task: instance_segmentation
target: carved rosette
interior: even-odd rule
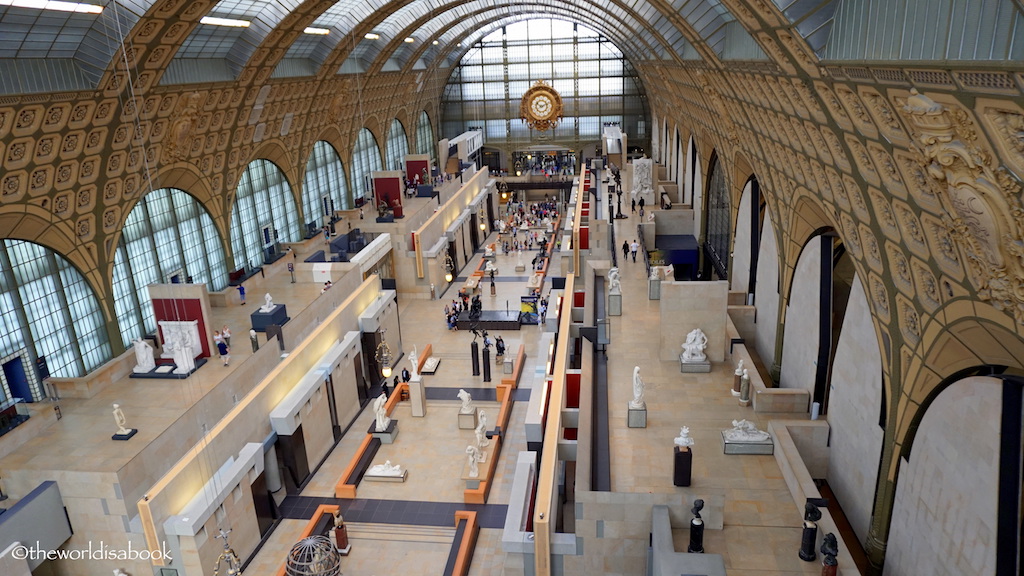
[[[952,236],[957,239],[966,256],[970,278],[982,299],[990,302],[998,309],[1012,313],[1018,323],[1024,324],[1024,208],[1020,200],[1021,185],[1003,170],[993,170],[987,163],[989,156],[974,143],[977,136],[963,117],[914,90],[903,108],[915,131],[915,149],[920,153],[929,176],[943,185],[941,201],[947,214],[945,221]]]

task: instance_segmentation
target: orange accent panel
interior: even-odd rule
[[[304,529],[300,535],[299,540],[310,536],[320,518],[324,514],[330,514],[333,516],[334,513],[340,509],[338,505],[321,504],[315,511]],[[277,572],[277,576],[285,576],[286,572],[284,562]]]
[[[479,526],[477,520],[477,513],[470,511],[456,511],[455,516],[456,527],[459,521],[464,519],[467,523],[463,538],[458,551],[453,569],[453,574],[457,576],[465,576],[468,574],[476,544],[479,531]]]

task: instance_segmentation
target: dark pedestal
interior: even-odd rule
[[[693,518],[690,523],[689,545],[687,551],[689,553],[703,553],[704,551],[703,545],[704,525],[702,519],[698,518]]]
[[[691,482],[692,460],[692,451],[689,447],[682,448],[675,446],[674,452],[673,485],[680,487],[689,487]]]
[[[400,205],[396,206],[392,206],[392,212],[395,219],[400,219],[404,217],[403,207]]]
[[[376,220],[377,223],[389,223],[394,222],[395,218],[393,214],[388,214],[382,217],[377,217]]]
[[[805,521],[803,526],[801,544],[799,552],[799,558],[804,561],[809,562],[814,561],[816,557],[816,553],[815,549],[817,538],[817,525],[813,522],[809,521]]]
[[[115,434],[111,436],[112,440],[126,441],[133,437],[137,433],[137,429],[129,429],[129,432],[126,434]]]
[[[277,304],[270,312],[262,312],[258,310],[250,315],[252,328],[258,332],[265,332],[267,327],[271,325],[276,325],[280,326],[286,323],[290,319],[287,315],[286,306],[282,304]]]
[[[472,372],[474,376],[480,375],[479,350],[479,346],[475,340],[471,344]]]
[[[335,543],[337,549],[342,556],[347,556],[351,549],[347,533],[347,528],[344,526],[334,527]]]
[[[821,576],[837,576],[837,572],[838,564],[827,564],[826,561],[823,561]]]
[[[490,352],[488,347],[485,347],[482,353],[483,382],[491,382]]]

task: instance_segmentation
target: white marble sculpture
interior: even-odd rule
[[[617,267],[613,267],[608,271],[607,277],[609,284],[609,294],[621,294],[621,275],[619,270]]]
[[[378,432],[385,432],[391,422],[391,418],[387,416],[385,406],[387,396],[383,393],[375,399],[373,405],[376,421],[376,426],[375,430]]]
[[[486,413],[482,410],[480,410],[478,416],[479,428],[485,431],[487,430],[487,420]]]
[[[494,251],[492,247],[492,245],[488,245],[485,250],[484,258],[489,258],[494,256]]]
[[[652,266],[650,271],[649,280],[661,280],[660,268],[657,266]]]
[[[689,435],[689,429],[687,426],[683,426],[680,431],[680,435],[674,439],[674,444],[683,447],[688,447],[694,445],[694,440]]]
[[[640,366],[635,366],[633,373],[633,398],[629,403],[629,409],[645,409],[646,405],[644,399],[644,393],[645,385],[640,375]]]
[[[489,272],[488,273],[492,272],[496,273],[498,272],[498,268],[497,267],[493,261],[487,261],[486,265],[485,266],[485,272]]]
[[[273,302],[272,296],[268,293],[265,293],[264,300],[264,305],[260,307],[259,312],[266,313],[273,311],[276,306]]]
[[[113,576],[129,576],[119,568],[113,570]]]
[[[410,372],[412,377],[418,376],[418,368],[419,364],[418,359],[418,351],[416,346],[414,346],[409,356],[410,368]]]
[[[473,478],[477,478],[479,475],[478,463],[483,462],[480,450],[476,446],[468,445],[466,449],[467,459],[469,467],[469,477]]]
[[[140,339],[134,339],[133,344],[136,360],[136,365],[133,369],[133,373],[147,373],[151,371],[155,368],[155,361],[152,346],[144,340]]]
[[[200,356],[203,352],[202,343],[197,320],[190,320],[186,321],[160,321],[158,322],[162,335],[164,345],[160,358],[173,359],[174,355],[172,350],[168,345],[179,340],[181,336],[187,334],[187,340],[190,344],[191,348],[191,357]]]
[[[118,429],[117,434],[122,435],[126,435],[131,433],[131,430],[126,427],[126,418],[118,403],[113,405],[113,415]]]
[[[474,432],[476,440],[476,446],[481,449],[485,448],[489,445],[489,441],[486,436],[486,419],[481,411],[480,420],[477,427]]]
[[[522,250],[520,249],[521,250],[517,250],[517,264],[516,262],[517,267],[525,267],[525,264],[523,263],[522,254]]]
[[[470,393],[463,389],[460,389],[457,397],[461,400],[462,404],[460,409],[460,413],[467,414],[472,413],[473,409],[472,402],[472,398]]]
[[[175,366],[173,374],[189,374],[196,369],[191,337],[188,333],[183,331],[178,333],[175,339],[168,344],[170,348]]]
[[[649,192],[653,192],[652,169],[653,161],[645,156],[644,158],[633,160],[633,192],[636,194],[641,194]]]
[[[770,439],[770,434],[765,431],[758,430],[754,424],[745,419],[732,421],[733,428],[722,433],[727,441],[738,442],[749,442],[764,441]]]
[[[681,358],[682,362],[706,362],[707,358],[704,351],[707,345],[708,340],[701,329],[697,328],[689,333],[684,344],[682,344],[683,352]]]
[[[399,477],[404,475],[400,465],[392,465],[390,460],[386,460],[385,463],[372,466],[368,469],[367,474],[373,476],[390,476]]]
[[[743,366],[744,360],[740,359],[737,364],[734,374],[737,376],[742,376],[744,370]]]

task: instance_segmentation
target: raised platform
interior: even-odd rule
[[[398,421],[392,418],[385,431],[377,431],[376,426],[376,421],[371,422],[369,429],[367,431],[372,437],[380,440],[382,444],[392,444],[397,436],[398,432]]]
[[[271,325],[283,326],[290,319],[287,315],[286,305],[277,303],[271,311],[267,312],[263,312],[258,310],[250,315],[252,329],[258,332],[265,332],[267,327]]]
[[[680,355],[680,373],[709,373],[711,370],[711,363],[707,361],[701,362],[684,362]]]
[[[480,328],[490,330],[520,330],[519,310],[510,311],[482,310],[480,318],[473,320],[469,320],[469,311],[464,311],[459,314],[457,321],[457,327],[461,330],[468,330],[474,328]]]
[[[636,408],[628,407],[627,428],[647,428],[647,412],[646,407],[642,408]]]
[[[149,372],[141,373],[130,373],[129,378],[152,379],[183,379],[187,378],[193,373],[207,363],[207,358],[195,358],[195,368],[187,374],[176,374],[172,372],[176,365],[170,364],[158,364],[154,369]]]
[[[761,441],[741,440],[743,441],[731,440],[726,437],[726,431],[722,431],[722,436],[724,454],[768,455],[774,454],[774,444],[771,438]]]
[[[431,375],[435,373],[439,367],[440,359],[431,355],[424,363],[420,372],[422,374],[426,374]]]
[[[364,474],[363,480],[367,481],[390,482],[405,482],[408,475],[408,469],[403,469],[400,475],[378,475],[370,473],[369,471]]]

